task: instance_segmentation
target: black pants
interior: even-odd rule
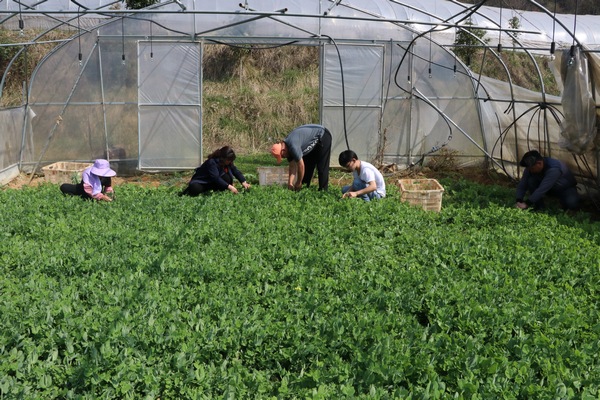
[[[205,193],[211,190],[219,190],[214,185],[208,184],[203,184],[195,182],[190,182],[187,187],[187,188],[183,190],[180,194],[180,196],[187,195],[192,197],[196,197],[203,193]],[[226,173],[220,177],[229,184],[233,184],[233,180],[230,174]]]
[[[81,196],[84,199],[91,199],[91,197],[84,191],[83,182],[82,182],[78,184],[70,184],[66,183],[61,185],[60,189],[64,196],[65,195]]]
[[[575,186],[564,187],[554,184],[556,185],[546,193],[549,196],[557,197],[559,199],[561,206],[564,210],[578,210],[580,205],[580,197],[577,191],[577,187]],[[543,179],[543,176],[530,176],[527,183],[529,194],[533,193],[540,185]],[[543,198],[533,205],[536,210],[542,210],[546,207]]]
[[[322,137],[313,150],[309,153],[303,156],[303,160],[305,165],[305,173],[302,182],[304,184],[308,187],[313,177],[315,168],[316,167],[318,176],[319,186],[319,190],[328,190],[330,156],[331,152],[332,138],[331,134],[326,128]]]
[[[93,198],[87,194],[84,189],[84,184],[82,180],[79,184],[70,184],[66,183],[61,185],[60,189],[63,195],[70,195],[79,196],[86,200],[90,200]],[[112,181],[110,177],[102,177],[100,178],[103,188],[112,186]]]

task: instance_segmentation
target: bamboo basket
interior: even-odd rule
[[[412,205],[420,207],[427,211],[433,211],[438,212],[441,210],[442,200],[444,189],[438,181],[434,179],[401,179],[397,181],[401,191],[401,201],[406,202]]]
[[[258,167],[257,170],[259,178],[259,185],[271,185],[275,184],[280,185],[286,185],[288,181],[288,167]]]
[[[87,168],[94,165],[90,163],[68,162],[57,162],[41,168],[44,175],[44,180],[48,182],[57,184],[64,183],[72,183],[75,179],[78,183],[81,179],[81,173]]]

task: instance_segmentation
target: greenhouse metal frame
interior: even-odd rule
[[[512,177],[519,176],[518,160],[530,148],[567,161],[591,187],[598,181],[597,102],[598,50],[600,46],[600,16],[557,15],[530,0],[540,11],[533,12],[485,7],[485,1],[473,5],[441,0],[312,0],[272,1],[188,0],[164,1],[142,10],[127,10],[122,2],[57,0],[0,1],[0,20],[5,30],[34,26],[42,32],[35,41],[16,44],[24,52],[44,40],[44,33],[54,29],[68,29],[75,33],[45,56],[23,88],[23,105],[0,109],[3,149],[0,153],[0,182],[8,182],[21,172],[36,173],[45,165],[60,161],[88,162],[100,157],[108,157],[122,176],[134,171],[187,170],[202,162],[202,56],[205,46],[220,44],[257,48],[291,45],[320,47],[320,122],[333,133],[333,154],[351,147],[364,159],[408,168],[445,149],[452,152],[461,165],[483,165],[502,170]],[[517,51],[528,55],[540,79],[541,91],[530,91],[514,84],[506,67],[507,80],[499,81],[472,70],[455,55],[459,33],[470,35],[478,47],[499,61],[501,51]],[[548,95],[534,55],[541,55],[552,65],[563,96]],[[472,33],[475,29],[486,33],[482,38]],[[11,66],[2,77],[2,89]]]

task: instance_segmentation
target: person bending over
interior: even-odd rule
[[[300,190],[303,184],[309,187],[316,167],[318,175],[319,186],[319,190],[328,190],[329,168],[332,138],[331,134],[328,129],[320,125],[312,124],[306,124],[298,127],[291,131],[286,138],[272,146],[271,153],[280,164],[283,157],[289,161],[288,186],[290,190]]]

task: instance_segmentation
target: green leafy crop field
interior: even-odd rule
[[[45,399],[57,398],[240,399],[392,399],[495,399],[599,398],[600,394],[600,226],[595,222],[559,213],[529,213],[512,208],[513,190],[447,180],[441,213],[426,212],[399,202],[397,190],[391,186],[389,198],[375,202],[339,199],[338,188],[325,193],[310,189],[295,193],[279,187],[256,187],[237,196],[226,193],[195,198],[177,197],[177,187],[146,188],[130,184],[118,185],[115,203],[98,203],[63,197],[55,184],[0,192],[0,398]]]

